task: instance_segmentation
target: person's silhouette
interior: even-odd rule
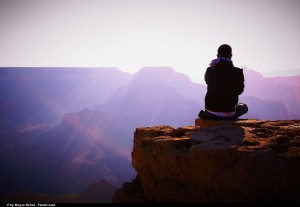
[[[245,85],[244,84],[244,77],[243,70],[234,66],[231,59],[232,57],[232,48],[226,44],[222,44],[218,49],[217,58],[211,61],[211,62],[205,73],[205,81],[207,85],[207,92],[205,98],[205,110],[201,110],[197,116],[203,119],[226,120],[236,119],[248,111],[248,106],[243,103],[238,103],[239,99],[239,95],[243,93]]]

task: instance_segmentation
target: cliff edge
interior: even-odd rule
[[[117,191],[112,202],[300,202],[300,120],[278,121],[245,120],[231,121],[207,121],[196,118],[194,126],[188,126],[175,129],[169,126],[161,126],[137,128],[134,134],[134,145],[132,153],[132,164],[137,172],[137,177],[130,183],[124,183],[122,188]]]

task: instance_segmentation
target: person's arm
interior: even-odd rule
[[[204,76],[204,81],[205,79],[206,84],[208,84],[209,76],[209,68],[207,68]]]
[[[238,72],[237,87],[237,94],[240,95],[244,92],[244,86],[245,88],[244,81],[244,76],[242,68],[241,70],[240,68]]]

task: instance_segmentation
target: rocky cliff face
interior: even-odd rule
[[[195,126],[189,126],[175,129],[168,126],[161,126],[137,128],[134,134],[134,145],[132,153],[132,164],[138,174],[135,180],[130,183],[124,183],[122,188],[116,192],[113,202],[300,202],[300,120],[286,121],[268,121],[250,120],[228,121],[207,121],[196,119]]]

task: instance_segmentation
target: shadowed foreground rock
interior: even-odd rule
[[[125,184],[116,192],[113,202],[300,202],[300,120],[288,121],[269,121],[249,120],[229,121],[225,122],[196,120],[196,126],[191,126],[174,129],[168,126],[164,126],[137,128],[134,134],[134,145],[132,153],[132,164],[138,174],[134,182]]]

